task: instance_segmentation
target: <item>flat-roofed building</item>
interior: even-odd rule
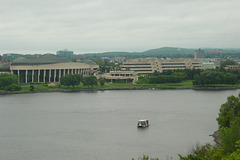
[[[202,62],[204,69],[215,69],[215,67],[214,62],[205,60],[203,61]]]
[[[204,58],[205,56],[205,51],[200,49],[196,50],[194,52],[194,58],[196,59],[200,58]]]
[[[42,83],[51,82],[60,82],[60,78],[65,75],[68,74],[81,74],[84,76],[91,75],[95,73],[99,67],[98,65],[93,65],[77,62],[72,62],[67,58],[62,57],[48,56],[46,57],[42,56],[44,57],[34,58],[18,58],[14,60],[10,66],[10,72],[19,76],[20,78],[20,82],[22,83],[37,82],[44,82]]]
[[[169,70],[188,69],[203,69],[203,66],[200,60],[194,59],[174,59],[166,60],[154,58],[152,59],[130,59],[125,62],[123,62],[123,65],[120,65],[122,71],[127,71],[125,70],[134,71],[137,73],[144,74],[149,73],[153,73],[156,71],[161,73],[164,71]]]
[[[111,81],[112,82],[122,82],[120,81],[127,82],[136,82],[138,79],[138,75],[137,77],[136,72],[132,71],[111,71],[108,73],[106,73],[102,75],[98,75],[97,77],[98,79],[103,78]]]
[[[234,70],[235,71],[239,70],[239,66],[237,65],[228,65],[223,69],[233,71]]]
[[[73,51],[70,51],[66,49],[58,51],[57,51],[56,55],[57,53],[57,56],[61,57],[65,57],[71,59],[69,60],[74,60],[75,57],[74,56]]]

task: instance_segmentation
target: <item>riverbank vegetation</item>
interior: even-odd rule
[[[193,69],[194,70],[187,69],[182,70],[169,70],[162,73],[156,72],[152,74],[144,75],[139,75],[138,81],[135,83],[107,83],[107,80],[101,79],[97,80],[96,76],[88,76],[84,77],[78,74],[70,74],[63,76],[60,80],[60,84],[49,83],[31,82],[27,84],[18,84],[18,78],[16,75],[6,74],[0,74],[0,93],[4,94],[9,93],[21,93],[32,92],[65,91],[71,91],[95,89],[96,90],[119,89],[229,89],[240,88],[240,82],[239,84],[240,76],[240,71],[211,70],[207,70]]]
[[[197,69],[189,70],[191,69],[186,69],[184,70],[177,70],[173,71],[169,70],[163,73],[155,72],[152,74],[145,75],[139,76],[139,81],[138,79],[137,84],[154,84],[175,83],[179,83],[188,80],[192,80],[193,86],[198,87],[214,87],[230,85],[237,85],[240,79],[240,72],[238,71],[234,71],[214,70],[208,70],[204,71],[204,70]]]
[[[218,131],[216,131],[213,135],[214,139],[216,143],[215,144],[211,144],[209,143],[202,146],[198,144],[194,147],[192,148],[191,153],[185,156],[179,154],[179,159],[182,160],[240,160],[240,94],[237,96],[230,96],[227,98],[227,102],[221,105],[218,118],[216,119],[218,123]],[[158,158],[149,158],[149,156],[143,155],[143,156],[138,158],[138,160],[158,160]]]
[[[186,156],[179,155],[180,159],[181,160],[239,160],[240,158],[240,93],[237,97],[233,96],[231,96],[227,98],[227,102],[221,105],[221,107],[219,111],[219,116],[217,119],[218,125],[218,130],[215,134],[215,142],[218,142],[217,143],[213,145],[209,144],[195,148],[192,152],[192,153]]]
[[[18,84],[18,77],[16,75],[8,74],[0,74],[0,90],[15,91],[20,91],[21,89],[21,88]]]

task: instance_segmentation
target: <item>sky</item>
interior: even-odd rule
[[[25,54],[46,53],[55,53],[59,50],[66,49],[74,51],[74,53],[86,53],[110,51],[143,51],[163,47],[200,48],[210,47],[215,48],[240,48],[240,0],[118,0],[120,1],[112,0],[0,0],[0,54],[16,52]]]

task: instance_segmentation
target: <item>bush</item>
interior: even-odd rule
[[[57,84],[57,88],[61,88],[61,84],[59,84],[61,83]]]
[[[7,89],[8,86],[14,83],[15,84],[19,83],[18,82],[18,77],[16,75],[8,74],[0,74],[0,89]]]
[[[100,85],[103,87],[105,83],[105,79],[104,78],[100,78],[102,79],[99,79]]]
[[[7,87],[7,91],[20,91],[22,88],[17,84],[12,84]]]
[[[48,84],[42,84],[43,87],[48,87]]]
[[[32,85],[30,85],[30,91],[34,91],[34,86]]]
[[[82,75],[76,74],[68,74],[66,75],[62,77],[61,77],[60,81],[61,85],[64,85],[69,87],[71,86],[75,87],[75,86],[79,85],[83,77]]]
[[[135,83],[140,84],[149,84],[149,78],[148,77],[140,76],[138,77],[138,81]]]

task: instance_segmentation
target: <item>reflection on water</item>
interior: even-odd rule
[[[0,95],[0,151],[1,159],[6,159],[17,160],[21,159],[28,160],[50,160],[54,159],[63,160],[75,160],[79,159],[98,160],[125,160],[142,156],[143,154],[164,159],[167,157],[177,157],[177,153],[186,153],[191,146],[197,143],[214,142],[210,136],[217,128],[217,124],[216,119],[220,105],[226,101],[227,96],[234,94],[237,95],[240,90],[222,91],[213,91],[175,90],[143,90],[141,91],[106,91],[63,93],[44,93],[13,95]],[[137,121],[143,118],[148,118],[151,126],[144,128],[137,128]]]

